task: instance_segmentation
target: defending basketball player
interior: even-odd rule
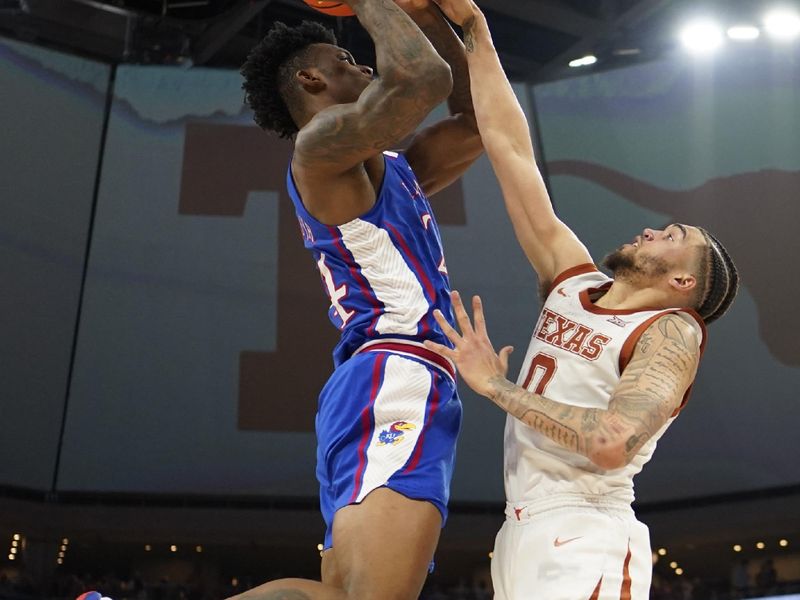
[[[604,259],[613,279],[598,271],[582,242],[555,215],[536,164],[527,121],[499,62],[485,18],[472,0],[436,0],[447,16],[463,27],[477,120],[483,143],[500,183],[517,238],[535,270],[545,301],[516,385],[507,380],[509,346],[495,353],[488,336],[479,297],[473,299],[474,326],[456,293],[452,296],[460,334],[437,313],[437,319],[455,347],[427,341],[425,346],[454,361],[467,384],[508,412],[505,436],[506,520],[497,537],[491,566],[496,600],[648,599],[652,565],[648,530],[632,513],[633,478],[653,454],[657,442],[685,404],[705,345],[705,325],[719,318],[730,306],[739,284],[736,269],[722,245],[702,228],[673,224],[662,230],[647,229]]]
[[[299,599],[416,599],[422,587],[445,519],[461,411],[452,363],[423,347],[424,340],[448,343],[432,312],[451,314],[449,286],[438,229],[427,197],[455,181],[482,152],[472,107],[464,47],[436,6],[425,0],[347,0],[375,43],[378,75],[356,62],[323,26],[307,22],[293,29],[278,23],[252,52],[243,68],[247,98],[259,126],[296,139],[287,181],[304,241],[312,255],[330,300],[329,318],[342,332],[334,353],[335,371],[320,394],[316,424],[321,507],[327,527],[322,564],[322,582],[293,579],[270,582],[236,597],[244,600]],[[417,134],[404,153],[391,152],[442,101],[447,100],[452,116]]]

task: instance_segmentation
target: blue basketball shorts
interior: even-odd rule
[[[458,434],[461,426],[462,407],[456,389],[454,368],[451,363],[414,342],[377,340],[364,346],[336,369],[321,392],[316,420],[317,446],[317,477],[320,484],[320,505],[326,525],[324,548],[333,547],[332,530],[334,515],[341,507],[360,502],[372,491],[381,487],[387,487],[410,498],[429,501],[440,511],[445,523]]]

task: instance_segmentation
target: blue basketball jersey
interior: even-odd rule
[[[451,318],[450,288],[438,227],[429,203],[404,155],[384,151],[385,174],[374,205],[368,212],[345,224],[337,226],[323,225],[307,212],[294,182],[290,165],[287,177],[287,187],[294,204],[305,245],[312,253],[330,302],[329,318],[341,332],[341,338],[334,351],[334,362],[337,367],[367,342],[387,338],[415,341],[428,339],[451,346],[433,317],[433,311],[438,308],[446,317]]]

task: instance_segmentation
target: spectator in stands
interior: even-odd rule
[[[756,584],[759,590],[762,595],[771,595],[776,591],[777,583],[777,572],[774,566],[772,559],[766,559],[762,564],[756,576]]]
[[[745,597],[750,587],[750,582],[749,565],[747,559],[743,559],[733,567],[731,574],[732,597],[736,599]]]

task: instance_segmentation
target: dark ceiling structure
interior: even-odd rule
[[[373,52],[369,38],[354,18],[331,18],[311,10],[299,0],[0,0],[0,35],[75,53],[109,63],[164,64],[235,68],[242,63],[248,51],[277,20],[292,24],[307,19],[319,19],[333,28],[342,43],[362,62],[371,63]],[[569,61],[591,53],[599,58],[593,69],[607,69],[656,58],[675,45],[674,32],[676,20],[701,6],[719,13],[741,12],[745,15],[761,2],[750,0],[710,0],[703,2],[684,0],[480,0],[480,5],[487,14],[504,66],[512,79],[532,81],[550,80],[576,74],[568,65]]]

